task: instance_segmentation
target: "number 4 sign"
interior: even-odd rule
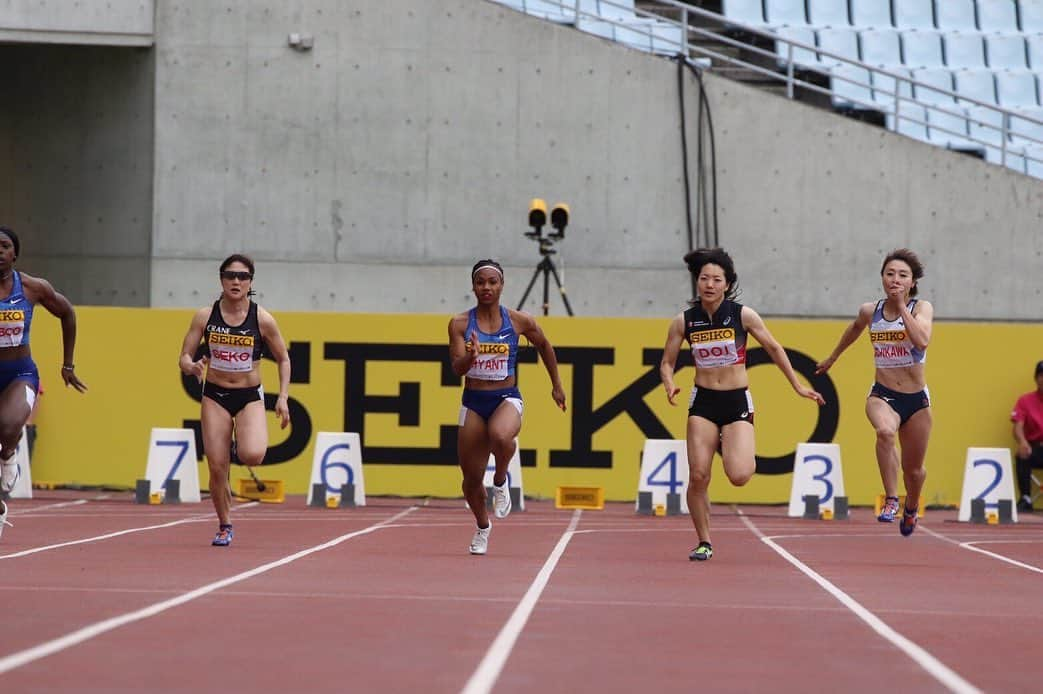
[[[687,497],[687,489],[689,477],[686,442],[682,440],[669,440],[647,439],[642,454],[638,492],[648,491],[652,493],[652,506],[666,505],[666,494],[671,493],[680,494],[680,509],[682,513],[688,514]]]

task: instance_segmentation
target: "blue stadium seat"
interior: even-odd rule
[[[829,67],[830,85],[832,91],[831,100],[834,108],[847,108],[857,110],[873,110],[870,70],[849,64],[842,64]]]
[[[850,25],[847,0],[808,0],[807,7],[809,24],[819,27],[845,27]]]
[[[807,24],[804,0],[764,0],[765,20],[769,26],[802,26]]]
[[[997,100],[995,83],[993,71],[986,68],[970,68],[954,71],[954,90],[959,94],[987,104],[996,104]],[[969,108],[972,104],[967,104]]]
[[[930,142],[927,131],[926,122],[926,109],[922,106],[903,102],[900,109],[896,125],[895,115],[889,112],[886,116],[886,124],[888,129],[923,142]]]
[[[827,51],[855,61],[860,60],[857,32],[852,28],[844,28],[826,28],[818,30],[818,45],[821,50]],[[839,61],[834,58],[820,54],[820,62],[826,65],[835,64]]]
[[[974,32],[978,31],[976,19],[974,0],[939,0],[935,3],[936,17],[936,23],[939,30],[946,31]]]
[[[935,31],[912,31],[901,31],[902,58],[905,65],[911,68],[930,67],[941,67],[945,65],[943,54],[941,34]]]
[[[899,31],[892,29],[873,29],[859,32],[862,61],[875,66],[902,65]]]
[[[1004,114],[1000,111],[979,106],[972,106],[967,109],[970,137],[977,141],[982,141],[990,147],[1001,147],[1005,133],[1003,127]]]
[[[1030,146],[1025,148],[1024,152],[1025,156],[1025,173],[1036,178],[1043,178],[1043,147],[1034,147]]]
[[[809,26],[784,26],[774,29],[774,33],[782,38],[815,46],[816,42],[816,35],[814,29]],[[794,64],[799,67],[806,68],[818,66],[819,60],[816,52],[793,45],[792,54]],[[778,56],[777,65],[780,69],[785,69],[791,45],[779,40],[774,48]]]
[[[943,35],[944,52],[946,65],[952,68],[974,68],[986,66],[984,44],[982,35],[975,33],[949,32]]]
[[[996,34],[985,37],[986,55],[988,66],[994,69],[1027,69],[1026,47],[1024,37],[1019,34]]]
[[[985,146],[968,141],[969,127],[966,109],[956,103],[955,97],[940,90],[953,91],[953,76],[950,70],[942,68],[929,68],[913,71],[913,79],[924,84],[913,84],[914,95],[919,102],[931,106],[927,111],[928,137],[931,142],[954,150],[978,152],[985,155]]]
[[[1036,78],[1034,74],[1025,70],[1003,70],[995,72],[995,76],[998,104],[1008,109],[1033,108],[1040,106],[1037,91]]]
[[[977,7],[978,27],[982,32],[991,33],[995,32],[1008,33],[1019,32],[1019,27],[1017,17],[1017,9],[1015,0],[977,0]],[[942,5],[949,0],[941,0]]]
[[[883,29],[892,27],[891,9],[890,0],[850,0],[851,24],[859,28],[870,28]]]
[[[1043,107],[1019,109],[1018,114],[1011,116],[1010,129],[1012,141],[1023,143],[1027,145],[1039,147],[1043,146]]]
[[[1026,45],[1029,65],[1032,70],[1037,73],[1043,73],[1043,33],[1038,34],[1031,34],[1026,36]]]
[[[1019,4],[1020,26],[1023,33],[1043,33],[1043,0],[1020,0]]]
[[[743,24],[751,25],[755,28],[760,28],[765,26],[765,21],[762,0],[722,0],[722,15],[727,18],[731,19]]]
[[[907,99],[912,99],[912,87],[911,82],[904,80],[899,80],[893,77],[874,71],[872,75],[873,95],[873,101],[880,106],[881,111],[893,113],[896,100],[896,88],[898,96]],[[888,67],[887,71],[907,78],[911,78],[911,72],[908,68]],[[909,105],[909,101],[902,101],[898,110],[904,109]]]
[[[933,11],[934,0],[893,0],[894,25],[900,29],[933,30],[935,26]]]
[[[574,4],[573,0],[524,0],[524,9],[527,14],[561,24],[571,25],[576,23]]]

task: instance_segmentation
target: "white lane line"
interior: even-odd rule
[[[525,594],[491,645],[483,659],[462,690],[462,694],[487,694],[491,692],[518,638],[574,533],[580,519],[582,511],[577,509],[573,514],[569,525]]]
[[[209,584],[167,600],[121,615],[92,624],[57,638],[0,658],[0,674],[54,654],[125,625],[151,617],[226,587],[264,573],[310,555],[338,545],[350,539],[373,532],[384,527],[387,522],[392,522],[416,509],[410,507],[384,521],[360,530],[345,534],[324,543],[317,545],[224,579]]]
[[[56,503],[33,507],[28,509],[14,510],[9,514],[10,517],[19,516],[25,516],[33,514],[38,511],[57,508],[86,504],[89,500],[83,499],[78,500]]]
[[[989,540],[971,541],[962,542],[948,537],[930,529],[924,528],[931,535],[942,540],[956,545],[964,549],[982,554],[990,557],[1030,571],[1043,574],[1043,570],[1039,567],[1016,560],[1001,554],[982,549],[974,545],[983,544]],[[1017,543],[1022,543],[1027,542],[1019,539]],[[995,539],[991,542],[1003,542]]]
[[[740,515],[743,521],[757,537],[850,610],[878,634],[891,643],[950,691],[962,694],[979,694],[981,690],[963,678],[914,642],[900,634],[893,628],[822,576],[803,563],[759,530],[745,515]]]
[[[181,524],[201,522],[213,517],[213,513],[207,513],[184,518],[166,523],[127,529],[101,535],[95,536],[33,548],[9,554],[0,555],[0,560],[17,558],[55,549],[82,544],[90,543],[134,533],[176,526]]]

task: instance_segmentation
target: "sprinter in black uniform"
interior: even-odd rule
[[[212,543],[216,546],[229,546],[234,536],[229,517],[230,496],[228,486],[228,474],[232,444],[234,439],[239,460],[246,465],[257,465],[262,462],[268,443],[267,424],[259,364],[263,345],[267,346],[278,366],[279,390],[275,411],[284,429],[289,423],[288,391],[291,369],[287,348],[274,318],[250,299],[254,267],[253,261],[244,255],[233,254],[220,265],[222,295],[212,306],[202,308],[195,314],[184,340],[179,362],[182,372],[196,377],[203,385],[201,409],[202,436],[210,473],[209,490],[219,521],[219,530]],[[204,348],[201,358],[195,359],[201,343]]]
[[[708,490],[714,453],[720,448],[725,473],[734,486],[745,485],[755,472],[754,409],[745,365],[747,332],[757,340],[799,395],[824,404],[823,396],[799,382],[785,351],[769,332],[760,316],[752,309],[734,301],[737,294],[737,277],[732,259],[720,248],[695,250],[684,256],[689,270],[696,279],[698,296],[690,308],[677,315],[671,322],[660,368],[660,375],[671,406],[682,390],[673,380],[676,361],[683,341],[689,341],[696,368],[695,383],[690,396],[686,438],[690,475],[686,501],[700,542],[689,554],[690,560],[707,560],[713,556],[709,527],[710,509]]]

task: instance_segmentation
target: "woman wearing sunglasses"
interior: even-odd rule
[[[229,518],[230,497],[228,476],[233,440],[239,461],[248,466],[260,465],[267,450],[268,438],[263,389],[261,384],[260,363],[262,348],[266,347],[278,365],[279,393],[274,409],[284,429],[289,423],[288,399],[291,365],[286,345],[275,320],[270,313],[251,300],[254,262],[244,255],[232,254],[220,264],[221,296],[212,306],[201,308],[194,316],[184,340],[179,362],[182,373],[195,377],[202,383],[201,416],[203,443],[209,467],[209,491],[220,523],[212,545],[229,546],[233,538],[233,528]]]

